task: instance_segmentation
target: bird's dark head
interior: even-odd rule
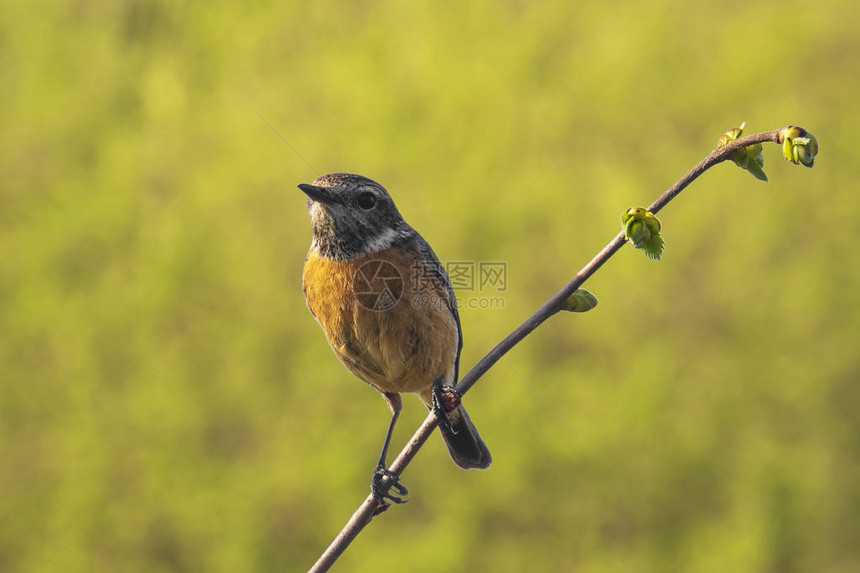
[[[400,241],[408,239],[415,232],[403,219],[387,191],[375,181],[359,175],[335,173],[320,177],[311,184],[302,184],[298,186],[308,197],[308,210],[312,221],[313,235],[312,249],[316,249],[321,256],[338,260],[349,259],[360,255],[372,253],[391,247]]]

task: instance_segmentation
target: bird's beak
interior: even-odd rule
[[[331,193],[329,189],[308,184],[299,184],[298,188],[308,195],[311,199],[325,204],[329,204],[335,202],[335,196]]]

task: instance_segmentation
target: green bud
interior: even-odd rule
[[[802,164],[808,167],[813,167],[814,163],[814,159],[818,152],[818,145],[815,137],[804,129],[796,126],[789,126],[780,131],[779,135],[783,142],[783,151],[785,158],[795,164]]]
[[[717,149],[724,147],[729,143],[734,140],[738,139],[742,134],[745,127],[745,121],[739,126],[741,127],[733,128],[726,132],[720,139],[717,146]]]
[[[624,229],[626,238],[633,243],[638,248],[640,248],[651,239],[651,233],[649,228],[642,220],[635,218],[631,218],[626,224]]]
[[[740,167],[748,171],[759,180],[766,182],[768,181],[767,177],[763,170],[762,144],[755,144],[736,151],[732,158],[735,163]]]
[[[648,257],[659,260],[662,255],[664,244],[661,234],[661,223],[652,213],[641,207],[625,210],[621,216],[625,238],[637,248],[643,250]]]
[[[584,289],[578,289],[565,300],[565,310],[572,312],[586,312],[596,307],[598,303],[597,298],[590,292]]]
[[[767,182],[767,177],[763,170],[763,165],[762,148],[761,144],[756,144],[741,148],[735,150],[730,157],[735,164],[748,171],[758,179]],[[745,127],[745,121],[740,127],[731,129],[722,136],[717,145],[717,149],[724,147],[741,136]]]

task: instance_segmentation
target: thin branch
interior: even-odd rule
[[[560,290],[529,318],[506,337],[483,358],[465,375],[457,386],[464,395],[500,358],[553,315],[563,310],[566,299],[574,292],[626,243],[623,231],[611,241]],[[760,143],[771,142],[781,144],[779,129],[741,138],[713,151],[649,206],[647,210],[656,214],[698,177],[713,166],[729,159],[736,149]],[[371,520],[378,509],[380,503],[369,495],[334,540],[309,571],[313,573],[328,571],[347,547]],[[431,412],[389,468],[396,476],[401,474],[436,427],[438,422],[435,414]]]

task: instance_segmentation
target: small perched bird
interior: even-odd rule
[[[462,405],[455,387],[458,377],[462,335],[455,294],[447,274],[429,244],[403,219],[387,191],[380,184],[360,175],[334,173],[298,186],[308,197],[308,208],[314,234],[303,272],[303,290],[308,307],[320,325],[334,353],[349,371],[381,393],[392,415],[371,487],[374,496],[381,502],[403,503],[408,492],[386,465],[387,452],[402,405],[401,392],[413,392],[441,417],[440,430],[454,463],[465,469],[486,469],[493,458]]]

